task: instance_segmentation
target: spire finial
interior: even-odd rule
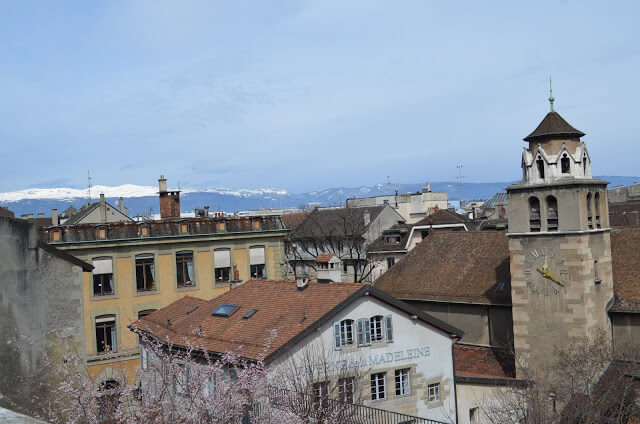
[[[553,97],[552,88],[552,79],[550,75],[549,80],[550,96],[548,100],[549,100],[550,104],[550,111],[553,112],[554,112],[554,104],[555,98]]]

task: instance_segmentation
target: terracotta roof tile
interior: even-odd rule
[[[458,302],[470,302],[488,304],[511,304],[510,271],[510,259],[507,236],[502,232],[434,232],[420,243],[401,260],[383,274],[374,284],[377,288],[399,299],[413,299]]]
[[[187,339],[195,346],[201,346],[212,352],[222,353],[241,349],[241,356],[250,359],[257,359],[264,353],[268,356],[309,327],[364,286],[360,284],[348,283],[337,283],[321,284],[311,282],[305,290],[298,290],[295,282],[287,281],[251,280],[214,299],[204,300],[187,296],[133,323],[132,327],[148,331],[160,340],[184,347]],[[222,304],[238,305],[239,309],[229,317],[212,316],[212,312]],[[270,330],[277,330],[277,337],[272,341],[269,350],[264,352],[264,345],[270,336]],[[243,319],[243,315],[251,310],[258,310],[250,319]],[[201,328],[204,335],[199,340],[196,333]],[[171,326],[167,326],[167,320],[171,320]]]
[[[640,312],[640,227],[629,227],[611,230],[611,251],[615,302],[611,309],[613,312]]]
[[[316,262],[319,263],[328,263],[331,259],[331,258],[335,256],[333,253],[329,252],[330,253],[323,253],[317,256],[316,258]]]
[[[350,207],[330,209],[316,209],[307,216],[305,220],[296,227],[291,233],[290,237],[292,240],[310,238],[326,237],[328,235],[335,237],[347,237],[360,236],[364,234],[368,227],[365,223],[365,215],[367,212],[371,223],[384,208],[384,205],[380,206],[366,207]]]
[[[441,209],[434,212],[428,216],[417,222],[415,225],[438,225],[467,223],[471,223],[471,220],[454,212],[445,209]]]
[[[301,212],[295,213],[285,214],[281,215],[282,221],[285,228],[293,230],[293,229],[297,228],[299,224],[303,222],[305,218],[309,215],[309,212]]]
[[[615,203],[609,204],[609,215],[610,225],[613,227],[640,226],[640,201],[629,201],[631,202]]]
[[[456,378],[462,377],[488,379],[515,379],[516,373],[514,356],[505,349],[493,347],[459,344],[454,345],[454,354],[455,374]]]

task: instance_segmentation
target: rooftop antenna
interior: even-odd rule
[[[388,194],[390,195],[392,193],[391,188],[390,176],[388,174],[387,176],[387,186]]]
[[[87,199],[87,204],[90,204],[91,202],[91,183],[90,170],[87,171],[88,178],[88,182]]]
[[[459,188],[460,208],[462,208],[463,196],[463,180],[464,176],[462,174],[462,170],[463,166],[464,165],[461,164],[457,165],[458,173]]]
[[[550,104],[550,112],[554,112],[554,104],[555,98],[553,97],[552,88],[552,79],[550,75],[549,77],[549,82],[550,96],[548,100],[549,100]]]

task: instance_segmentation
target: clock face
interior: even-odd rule
[[[547,295],[554,294],[558,294],[566,284],[567,269],[563,259],[558,251],[547,247],[534,249],[527,253],[525,257],[524,268],[525,279],[530,290],[535,293]]]

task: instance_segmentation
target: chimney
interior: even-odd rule
[[[234,264],[233,267],[233,280],[236,281],[240,281],[239,271],[236,264]]]
[[[55,226],[59,225],[59,223],[58,210],[55,208],[53,208],[51,213],[52,225]]]
[[[304,276],[296,276],[296,283],[297,289],[301,291],[307,288],[309,280],[308,277]]]
[[[107,221],[106,210],[106,205],[104,193],[100,193],[100,204],[99,208],[100,212],[100,220],[101,222],[105,222]]]
[[[431,192],[431,189],[430,182],[427,182],[426,185],[427,192]]]
[[[365,211],[363,215],[364,219],[364,225],[365,227],[369,225],[370,221],[370,213],[367,211]]]
[[[180,218],[180,191],[167,191],[167,181],[162,174],[159,180],[159,191],[160,213],[161,219],[170,218]]]
[[[159,181],[158,179],[159,187],[159,193],[166,193],[167,191],[167,181],[163,174],[162,176],[161,174]]]
[[[37,217],[40,218],[44,218],[45,216],[45,214],[41,212],[39,213],[38,213]]]
[[[29,219],[33,218],[33,214],[22,214],[21,217],[23,219]]]
[[[208,206],[204,206],[204,211],[205,217],[208,217],[209,215],[209,206],[207,205]]]
[[[125,198],[121,197],[119,199],[119,209],[122,214],[126,215],[127,211],[125,206],[124,203],[124,199]]]

